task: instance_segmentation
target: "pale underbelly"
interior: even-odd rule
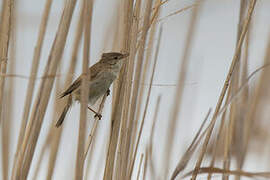
[[[105,94],[110,87],[112,83],[115,78],[110,78],[102,77],[97,80],[89,84],[89,94],[88,103],[92,105],[95,104],[98,99]],[[80,101],[80,91],[78,90],[75,94],[75,99],[76,101]]]

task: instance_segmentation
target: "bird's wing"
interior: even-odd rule
[[[97,63],[95,64],[89,68],[89,72],[91,76],[90,80],[91,79],[95,79],[98,75],[100,71],[100,66],[102,66],[102,64],[101,63]]]
[[[69,87],[67,90],[62,93],[60,97],[63,98],[61,97],[65,97],[65,96],[70,94],[75,90],[81,85],[81,76],[79,76]],[[99,68],[100,64],[98,63],[95,64],[89,68],[89,70],[91,74],[91,79],[93,79],[97,77],[99,73]]]
[[[71,84],[67,90],[62,93],[60,97],[62,98],[66,96],[67,95],[71,94],[72,92],[78,88],[79,88],[79,87],[81,84],[81,76],[79,77]]]

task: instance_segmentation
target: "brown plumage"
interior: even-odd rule
[[[126,58],[129,55],[116,52],[111,52],[109,53],[103,53],[101,58],[100,61],[95,64],[89,68],[90,73],[89,90],[89,95],[88,100],[89,104],[93,105],[98,99],[108,91],[110,86],[112,83],[117,77],[120,71],[122,64],[122,59]],[[62,124],[67,113],[74,101],[80,101],[80,92],[81,80],[81,76],[79,76],[61,95],[60,97],[62,98],[69,95],[68,100],[59,119],[56,124],[56,127],[58,127]]]

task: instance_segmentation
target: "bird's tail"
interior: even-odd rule
[[[66,115],[72,104],[72,99],[71,94],[68,98],[67,103],[64,108],[62,113],[61,114],[61,115],[57,122],[55,126],[57,127],[57,128],[61,126],[64,120]]]

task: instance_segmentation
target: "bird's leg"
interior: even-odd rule
[[[102,115],[94,110],[88,106],[88,109],[94,113],[95,113],[95,116],[93,117],[98,117],[100,121],[102,117]]]
[[[107,93],[107,96],[111,95],[110,94],[110,89],[108,89],[106,93]]]

